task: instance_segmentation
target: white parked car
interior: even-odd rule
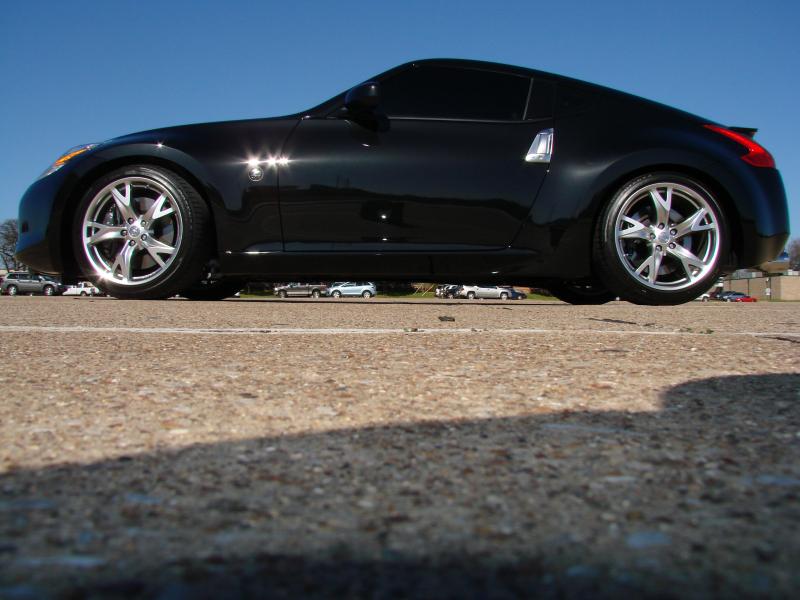
[[[525,299],[526,295],[510,287],[500,286],[489,286],[467,285],[461,285],[456,292],[456,297],[460,298],[477,299],[475,298],[498,299],[504,300],[511,299]]]
[[[359,283],[353,282],[335,282],[328,289],[328,295],[334,298],[339,298],[345,296],[360,296],[366,299],[370,298],[376,295],[377,293],[375,284],[370,282],[363,282]]]
[[[68,286],[62,295],[68,296],[72,295],[79,296],[93,296],[102,295],[101,291],[91,283],[83,281],[76,284]]]

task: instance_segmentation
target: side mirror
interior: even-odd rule
[[[372,112],[379,104],[380,100],[380,84],[376,82],[367,82],[350,89],[346,94],[344,106],[349,112],[360,113]]]

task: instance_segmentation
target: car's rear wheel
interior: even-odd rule
[[[279,298],[285,299],[288,295],[286,291],[284,290],[280,290],[277,294]]]
[[[53,296],[55,291],[53,287],[48,285],[43,288],[43,294],[46,296]]]
[[[503,300],[508,300],[509,296],[509,294],[505,292],[504,292],[500,294],[500,299]]]
[[[615,299],[616,295],[608,290],[604,287],[594,282],[576,281],[567,281],[558,283],[550,284],[548,290],[554,296],[560,300],[575,305],[597,305],[604,304]]]
[[[199,301],[213,301],[222,300],[232,296],[241,290],[244,284],[239,280],[219,279],[221,280],[204,280],[181,292],[181,296],[190,300]]]
[[[332,293],[332,297],[338,299],[342,297],[342,293],[339,291],[337,290]]]
[[[208,232],[210,221],[208,208],[198,192],[185,180],[174,172],[158,167],[136,164],[116,170],[100,178],[85,194],[76,211],[73,229],[74,250],[83,272],[102,290],[113,296],[126,299],[155,299],[169,297],[185,290],[201,279],[203,269],[209,257]]]
[[[621,297],[634,303],[654,305],[673,305],[690,301],[707,290],[720,274],[722,261],[728,250],[727,224],[720,205],[712,193],[698,181],[677,173],[661,172],[639,177],[625,184],[609,202],[597,224],[594,253],[595,268],[604,285]]]
[[[368,299],[372,297],[372,293],[370,291],[366,290],[362,293],[362,297],[365,299]]]
[[[475,299],[476,297],[476,296],[475,292],[468,292],[467,294],[467,298],[471,300]]]
[[[312,291],[311,296],[312,298],[316,299],[320,298],[321,294],[319,290],[316,289]]]
[[[10,296],[15,296],[18,294],[18,290],[17,286],[13,285],[9,285],[7,288],[6,293]]]

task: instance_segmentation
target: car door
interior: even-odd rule
[[[19,291],[25,293],[31,293],[36,291],[36,287],[35,276],[30,275],[26,274],[21,274],[19,281]]]
[[[534,88],[531,77],[492,70],[421,64],[388,75],[381,83],[381,100],[375,121],[341,118],[341,112],[329,117],[303,119],[288,140],[283,152],[288,162],[280,172],[280,202],[285,251],[409,252],[424,251],[469,251],[505,248],[510,244],[533,203],[549,166],[546,162],[525,161],[536,134],[552,128],[551,109],[547,99],[533,102],[531,93]],[[541,85],[542,95],[552,94],[549,87]]]

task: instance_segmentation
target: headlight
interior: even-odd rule
[[[97,146],[99,144],[93,143],[91,144],[86,144],[73,147],[65,152],[43,173],[42,177],[49,175],[56,171],[73,158]]]

